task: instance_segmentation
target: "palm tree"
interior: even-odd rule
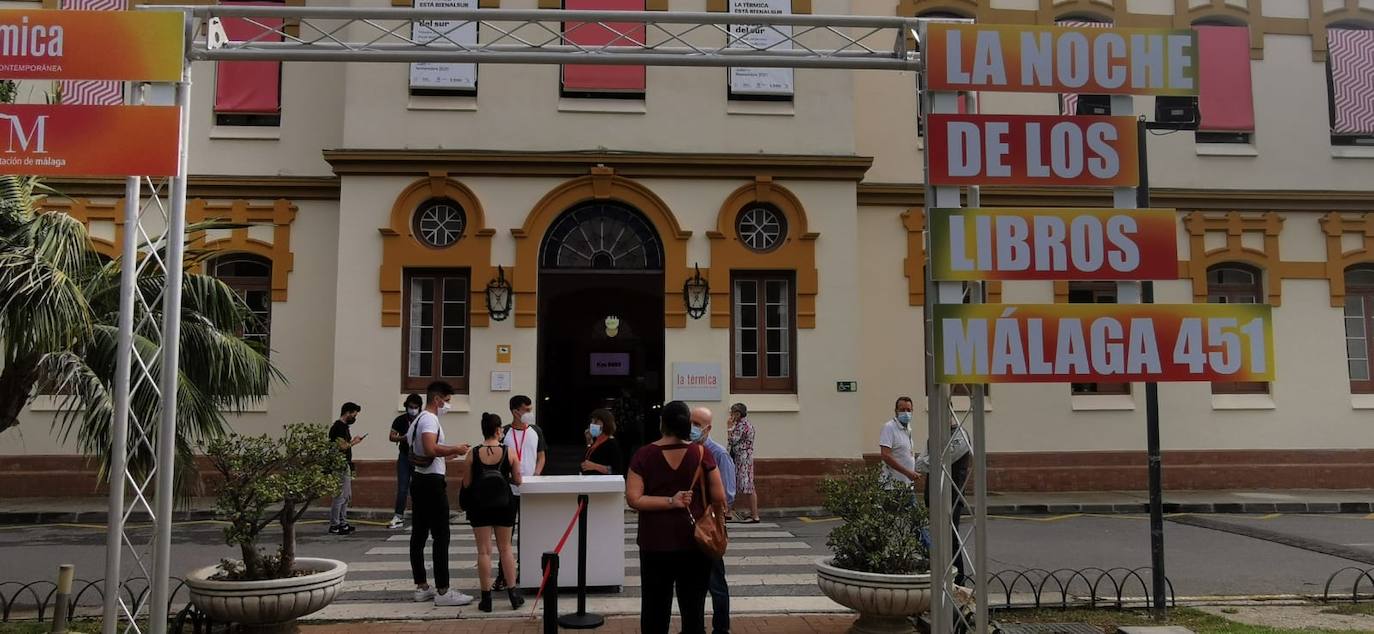
[[[0,176],[0,363],[0,432],[19,424],[19,415],[38,393],[59,395],[61,406],[52,426],[65,442],[74,437],[80,452],[98,460],[102,479],[109,476],[114,377],[117,357],[120,261],[101,262],[81,222],[62,212],[42,212],[40,191],[49,191],[34,177]],[[179,484],[192,482],[194,448],[227,431],[226,413],[237,413],[264,397],[273,381],[283,378],[261,349],[239,336],[255,319],[242,299],[228,286],[211,276],[187,273],[183,278],[176,446]],[[135,424],[155,431],[162,401],[156,389],[162,373],[159,348],[162,317],[161,293],[166,281],[160,266],[143,266],[137,270],[135,312],[135,378],[141,357],[156,380],[137,383],[130,396],[130,471],[149,474],[160,438],[140,443]],[[185,265],[189,268],[207,255],[188,250]],[[187,227],[187,236],[224,224],[203,224]]]

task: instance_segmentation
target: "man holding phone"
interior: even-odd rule
[[[347,466],[341,472],[341,490],[333,500],[331,508],[329,534],[344,535],[352,534],[355,530],[346,520],[347,507],[351,497],[351,482],[355,467],[352,454],[352,448],[360,443],[366,438],[366,434],[359,436],[352,436],[350,430],[361,410],[360,406],[352,402],[347,402],[341,406],[339,419],[334,422],[329,431],[329,438],[346,457]]]

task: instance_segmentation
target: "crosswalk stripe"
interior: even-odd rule
[[[732,529],[728,532],[731,539],[762,539],[795,538],[795,535],[787,531],[749,531]],[[455,533],[452,537],[453,540],[462,541],[475,541],[475,536],[469,531]],[[411,536],[407,534],[390,535],[386,541],[391,542],[409,542]],[[634,531],[628,531],[624,534],[626,539],[633,539],[638,534]]]
[[[801,549],[808,550],[812,548],[809,544],[799,541],[765,542],[742,541],[731,543],[729,547],[733,551],[748,550],[778,550]],[[370,556],[409,556],[410,550],[408,546],[383,546],[370,549],[363,554]],[[460,546],[450,545],[449,554],[470,555],[476,554],[476,546]],[[626,554],[638,552],[638,545],[627,543],[625,549]],[[429,553],[431,548],[427,545],[424,552]]]
[[[786,555],[738,556],[726,555],[725,562],[728,567],[771,566],[791,566],[812,565],[820,555]],[[369,561],[348,563],[349,572],[410,572],[410,564],[406,561]],[[475,570],[472,560],[450,561],[451,574],[463,568]],[[636,558],[626,558],[626,569],[639,569],[639,563]],[[432,563],[426,559],[426,570],[432,569]]]
[[[785,574],[727,574],[728,583],[733,588],[764,586],[794,586],[815,585],[817,574],[813,573]],[[402,578],[378,580],[346,580],[342,584],[339,592],[409,592],[415,589],[413,581]],[[625,576],[623,587],[641,587],[641,576]],[[451,574],[451,578],[469,580],[476,578],[475,571],[470,571],[474,574],[456,575]]]

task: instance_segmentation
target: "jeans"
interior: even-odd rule
[[[426,583],[423,551],[427,540],[432,537],[432,553],[435,588],[447,589],[449,585],[448,552],[450,538],[449,517],[449,505],[446,490],[446,481],[444,475],[415,473],[411,480],[412,518],[412,532],[410,542],[410,560],[414,581],[417,587]]]
[[[729,586],[726,578],[723,558],[712,561],[712,568],[708,583],[708,590],[711,596],[713,613],[712,622],[712,634],[727,634],[730,630],[730,607]]]
[[[339,494],[334,497],[331,507],[330,516],[330,522],[331,526],[338,526],[346,523],[347,507],[351,497],[351,488],[352,472],[351,468],[345,468],[340,475],[341,487]]]
[[[705,599],[712,566],[711,559],[695,548],[685,550],[660,552],[640,551],[642,588],[641,607],[641,633],[646,634],[668,634],[670,625],[672,603],[675,588],[683,634],[705,634]]]
[[[404,516],[406,508],[413,468],[407,456],[400,456],[397,461],[397,485],[394,514],[397,516]]]

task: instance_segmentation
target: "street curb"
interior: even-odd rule
[[[1303,514],[1374,513],[1374,502],[1341,502],[1219,503],[1164,503],[1163,508],[1165,514],[1263,514],[1278,513]],[[1091,514],[1148,514],[1148,502],[1113,504],[991,504],[988,509],[989,515],[1012,516]],[[108,516],[105,511],[68,512],[28,511],[0,511],[0,525],[51,524],[65,523],[80,524],[104,524]],[[761,509],[760,515],[771,519],[801,517],[826,517],[824,510],[818,507],[798,507],[794,508]],[[349,518],[361,521],[389,521],[392,516],[392,509],[350,509]],[[218,519],[212,510],[175,511],[172,519],[177,522],[210,521]],[[306,519],[317,520],[328,519],[328,509],[322,507],[307,512]],[[150,521],[146,514],[135,514],[129,517],[129,523],[146,523]]]

